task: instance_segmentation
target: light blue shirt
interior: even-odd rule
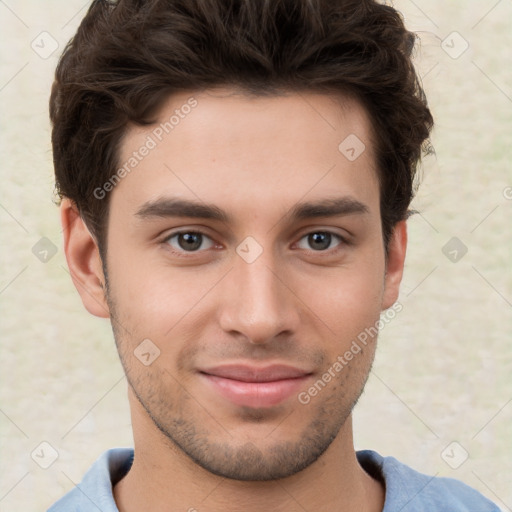
[[[391,457],[384,457],[373,451],[366,450],[357,452],[357,457],[361,465],[368,473],[384,482],[386,494],[383,512],[500,512],[499,508],[475,490],[454,479],[433,477],[419,473]],[[51,507],[47,512],[119,512],[113,497],[113,487],[129,470],[133,462],[134,452],[132,448],[115,448],[107,451],[101,455],[84,476],[82,482]]]

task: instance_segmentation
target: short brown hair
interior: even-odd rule
[[[346,93],[356,97],[369,112],[376,138],[376,155],[379,174],[383,236],[386,247],[395,224],[405,218],[414,193],[414,179],[423,148],[434,123],[411,60],[415,36],[405,28],[400,14],[392,7],[368,0],[122,0],[116,1],[94,0],[76,34],[67,45],[58,65],[50,99],[50,114],[53,125],[52,139],[57,193],[74,201],[101,248],[105,250],[109,197],[98,199],[93,193],[114,175],[119,164],[118,149],[128,123],[148,124],[159,105],[173,92],[199,91],[218,86],[232,86],[254,95],[266,95],[284,91],[318,91]]]

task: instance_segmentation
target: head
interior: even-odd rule
[[[346,365],[338,360],[361,334],[377,324],[380,312],[396,302],[405,254],[407,215],[418,161],[433,122],[410,59],[414,41],[395,9],[372,1],[293,0],[254,1],[195,0],[94,2],[59,63],[50,102],[57,189],[63,200],[66,253],[73,278],[90,313],[110,318],[140,424],[157,429],[163,439],[209,471],[231,478],[262,480],[290,475],[310,465],[324,453],[343,428],[363,388],[373,360],[377,333],[373,332]],[[283,380],[274,389],[264,384],[255,397],[243,388],[230,388],[233,377]],[[296,398],[327,372],[333,377],[306,405]]]

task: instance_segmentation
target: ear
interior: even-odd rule
[[[70,199],[63,198],[60,209],[64,239],[64,250],[72,280],[79,294],[86,309],[95,316],[106,318],[110,316],[105,293],[105,282],[99,250],[97,244],[80,215],[76,206]]]
[[[396,224],[393,230],[389,243],[387,260],[386,264],[385,285],[383,301],[383,310],[392,306],[398,300],[400,284],[402,279],[407,245],[407,225],[405,220]]]

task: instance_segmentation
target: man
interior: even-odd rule
[[[72,278],[88,312],[111,320],[118,351],[128,379],[135,448],[109,450],[96,461],[80,485],[52,507],[51,511],[277,510],[282,511],[497,511],[497,507],[463,483],[419,474],[395,460],[370,451],[354,452],[351,413],[364,387],[374,358],[380,314],[397,301],[406,251],[406,220],[416,167],[433,121],[410,60],[414,38],[393,8],[368,0],[147,0],[95,1],[59,63],[51,99],[56,180],[60,195],[65,251]]]

